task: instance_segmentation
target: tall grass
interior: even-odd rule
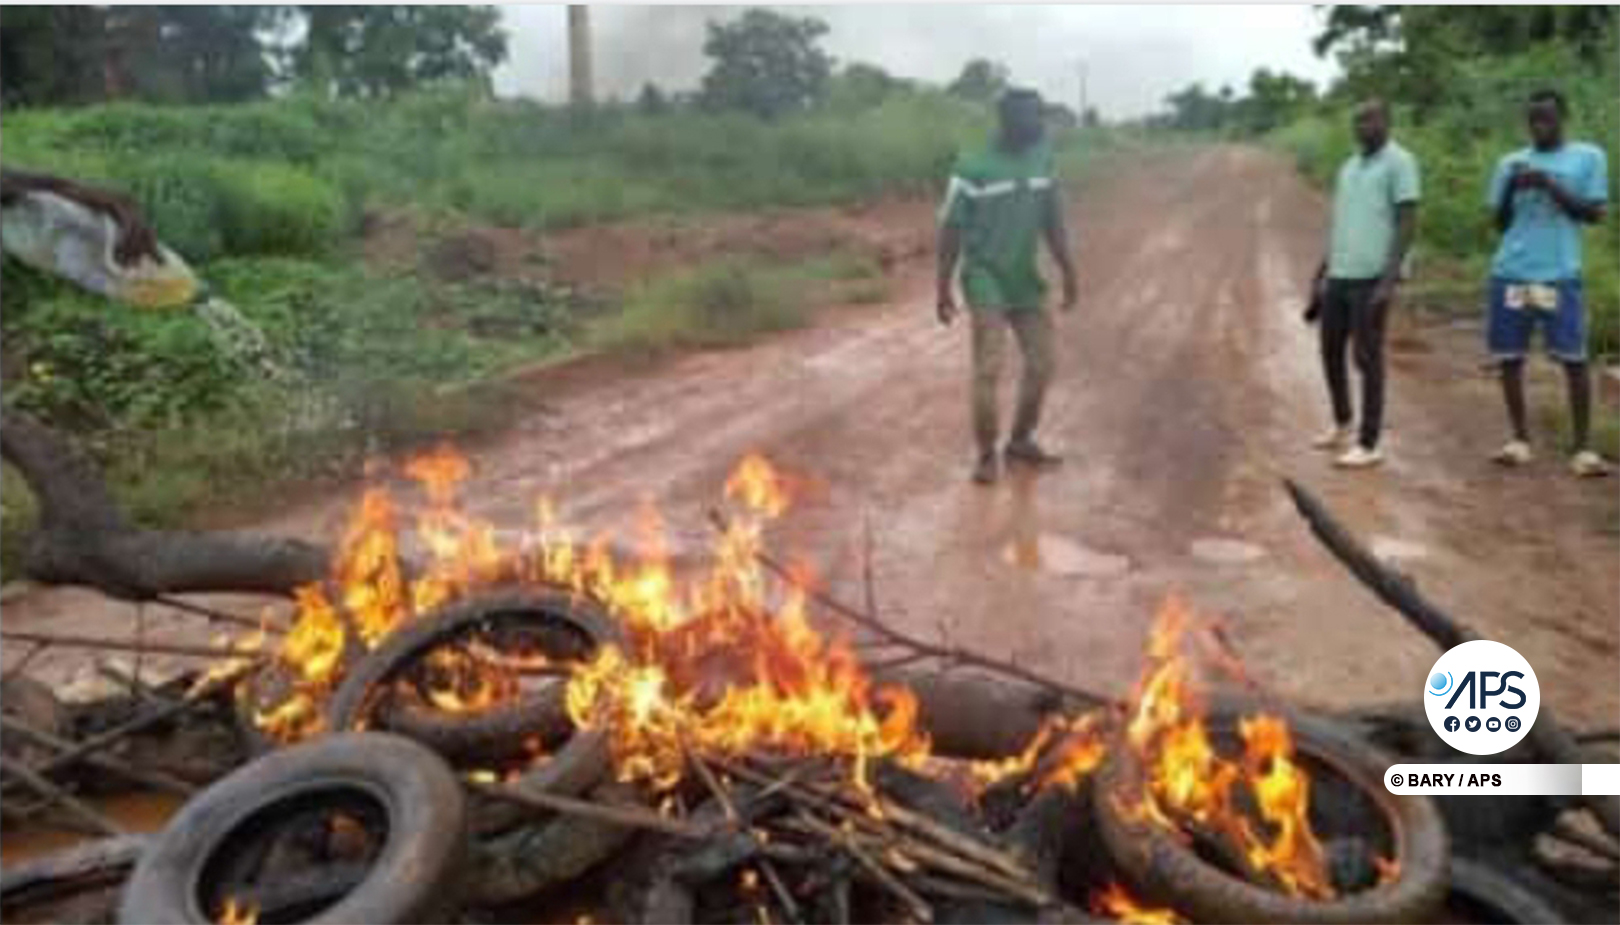
[[[1610,55],[1598,69],[1579,60],[1571,49],[1551,44],[1522,55],[1478,59],[1464,65],[1445,102],[1419,122],[1397,106],[1392,135],[1419,160],[1423,183],[1415,290],[1427,302],[1454,312],[1482,311],[1484,282],[1498,239],[1491,211],[1485,201],[1488,182],[1499,157],[1525,146],[1524,107],[1529,92],[1546,85],[1562,90],[1571,105],[1567,137],[1597,143],[1608,152],[1611,198],[1620,193],[1620,152],[1613,147],[1620,132],[1620,108],[1615,105],[1615,87],[1620,84],[1620,68]],[[1620,356],[1620,218],[1613,209],[1605,222],[1585,233],[1585,287],[1591,324],[1591,348],[1598,356]],[[1352,150],[1349,104],[1330,106],[1273,133],[1270,140],[1292,153],[1302,173],[1324,187],[1330,185],[1335,171]]]
[[[199,260],[220,252],[313,253],[330,244],[341,223],[367,204],[390,203],[445,210],[504,224],[553,227],[644,213],[832,203],[934,184],[958,146],[983,134],[988,122],[980,108],[936,92],[904,92],[864,111],[811,111],[769,123],[739,114],[681,111],[654,116],[611,106],[586,116],[518,101],[490,101],[443,89],[382,103],[296,98],[230,106],[178,107],[121,104],[66,111],[12,111],[6,117],[7,164],[57,171],[127,189]]]

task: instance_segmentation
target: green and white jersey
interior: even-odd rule
[[[954,168],[940,213],[941,224],[958,229],[962,235],[961,284],[966,303],[973,309],[996,311],[1039,309],[1046,287],[1039,273],[1037,256],[1042,230],[1061,201],[1052,172],[1052,151],[1042,144],[1015,155],[993,147],[962,155]]]

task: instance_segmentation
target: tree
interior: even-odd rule
[[[424,82],[449,79],[487,79],[492,68],[506,58],[508,37],[499,24],[500,11],[490,6],[301,6],[306,25],[304,39],[289,51],[293,70],[299,77],[337,96],[385,97]]]
[[[287,8],[242,6],[81,6],[73,7],[12,7],[0,23],[0,61],[6,101],[36,104],[73,104],[128,97],[164,102],[236,101],[265,95],[274,76],[260,36],[286,17]]]
[[[984,59],[974,59],[967,63],[958,77],[947,86],[947,93],[978,102],[990,102],[999,96],[1009,85],[1009,71],[1004,65]]]
[[[667,96],[653,83],[649,81],[644,83],[636,102],[636,108],[642,114],[651,116],[662,115],[670,110],[670,103]]]
[[[1264,134],[1294,119],[1316,100],[1315,86],[1310,82],[1283,72],[1273,72],[1266,68],[1259,68],[1250,75],[1247,97],[1240,102],[1237,116],[1244,130],[1253,134]]]
[[[1460,63],[1475,57],[1518,54],[1542,43],[1560,43],[1573,48],[1588,63],[1613,53],[1613,28],[1617,20],[1614,6],[1431,7],[1382,5],[1374,6],[1333,6],[1326,11],[1322,29],[1312,44],[1318,56],[1334,55],[1345,75],[1335,91],[1340,95],[1355,97],[1382,96],[1411,105],[1420,119],[1445,99],[1456,78]]]
[[[789,16],[753,7],[732,23],[709,22],[703,51],[713,61],[703,80],[699,98],[706,108],[740,110],[768,119],[808,107],[823,97],[832,67],[832,59],[816,43],[827,31],[826,24],[814,18]]]
[[[912,86],[910,81],[895,77],[878,66],[857,62],[846,65],[838,74],[831,78],[826,95],[828,107],[844,111],[857,111],[877,106],[893,95],[910,90]]]
[[[1168,96],[1165,101],[1170,108],[1169,127],[1186,131],[1207,131],[1222,128],[1225,124],[1228,116],[1230,88],[1223,88],[1223,96],[1210,95],[1201,83],[1194,83]]]
[[[6,105],[27,104],[33,105],[81,103],[103,98],[103,86],[100,63],[105,27],[106,9],[88,6],[8,6],[0,20],[0,93]]]

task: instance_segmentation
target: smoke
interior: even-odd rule
[[[855,4],[835,6],[779,6],[783,12],[820,18],[831,27],[823,46],[841,62],[871,62],[899,76],[944,84],[975,56],[1007,64],[1016,82],[1034,86],[1051,99],[1077,106],[1083,65],[1088,99],[1108,117],[1129,117],[1157,110],[1167,94],[1200,80],[1212,91],[1227,83],[1240,90],[1257,66],[1291,72],[1323,84],[1335,68],[1310,54],[1310,39],[1321,27],[1317,13],[1303,6],[904,6]],[[593,6],[591,10],[597,90],[602,96],[628,98],[650,80],[666,90],[695,89],[708,65],[701,51],[707,22],[740,16],[741,6]],[[512,59],[496,75],[501,93],[559,100],[566,95],[566,44],[563,7],[505,6],[506,23],[512,34]]]

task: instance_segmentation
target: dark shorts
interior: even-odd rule
[[[1542,327],[1546,351],[1555,359],[1565,362],[1584,362],[1587,358],[1587,333],[1581,281],[1577,279],[1544,284],[1532,284],[1492,277],[1489,283],[1487,340],[1490,353],[1498,360],[1521,359],[1527,355],[1535,328]]]

